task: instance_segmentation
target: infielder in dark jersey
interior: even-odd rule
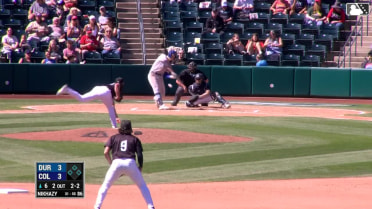
[[[106,174],[104,181],[99,190],[94,208],[96,209],[100,209],[110,187],[120,176],[125,175],[129,176],[133,181],[137,185],[141,192],[143,197],[147,204],[148,209],[154,209],[154,206],[150,192],[145,182],[141,173],[143,165],[142,145],[140,140],[136,137],[132,135],[132,128],[130,120],[122,120],[121,125],[119,129],[119,134],[114,135],[106,142],[104,150],[104,155],[110,166]],[[136,159],[136,155],[137,157],[138,164],[137,166]],[[110,154],[111,151],[112,157]]]
[[[204,73],[198,69],[197,68],[197,64],[194,62],[190,62],[187,67],[189,67],[188,68],[182,71],[179,75],[176,80],[176,82],[178,85],[178,87],[175,93],[175,97],[171,105],[176,107],[181,98],[184,94],[188,93],[188,87],[194,83],[196,74],[200,73],[204,75],[205,80],[208,81],[208,80]]]
[[[106,85],[96,86],[90,91],[83,95],[80,94],[76,91],[68,86],[67,84],[63,86],[57,91],[56,95],[68,94],[72,96],[77,100],[81,102],[88,102],[94,100],[101,100],[105,105],[108,110],[112,127],[113,128],[117,128],[117,122],[120,122],[115,107],[115,102],[113,101],[121,102],[122,98],[123,90],[124,83],[123,78],[119,77],[114,82]]]
[[[195,76],[195,82],[191,85],[189,86],[188,90],[191,95],[192,95],[190,99],[186,102],[186,106],[189,107],[196,107],[200,104],[208,103],[212,101],[216,101],[222,104],[222,108],[229,108],[232,106],[217,92],[212,92],[207,82],[205,82],[203,74],[199,73]]]

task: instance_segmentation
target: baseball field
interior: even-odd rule
[[[187,109],[181,101],[179,106],[170,110],[157,110],[150,97],[125,97],[123,102],[117,105],[117,111],[121,119],[131,119],[134,130],[141,131],[143,135],[138,135],[144,145],[144,163],[143,174],[152,194],[156,209],[329,209],[372,208],[370,197],[372,189],[372,100],[278,98],[252,98],[226,97],[232,105],[232,109],[220,109],[218,104],[211,104],[207,107]],[[92,208],[100,185],[109,166],[103,155],[103,145],[109,136],[117,132],[111,128],[107,111],[101,102],[79,103],[68,96],[40,95],[0,95],[0,190],[6,188],[26,189],[29,193],[0,194],[0,209],[85,209]],[[53,162],[85,162],[85,197],[77,199],[35,199],[35,163],[40,161]],[[126,176],[122,176],[110,190],[101,209],[117,208],[136,209],[147,207],[139,191]],[[173,98],[169,97],[167,103]]]

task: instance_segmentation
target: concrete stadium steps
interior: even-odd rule
[[[137,3],[132,0],[117,0],[116,6],[118,23],[118,27],[121,31],[121,39],[123,51],[123,56],[122,63],[127,64],[143,64],[143,55],[140,30],[138,19]],[[151,64],[159,54],[159,51],[163,53],[164,41],[162,37],[162,33],[160,15],[160,11],[157,0],[141,0],[141,12],[143,20],[145,37],[146,58],[151,60],[146,64]]]

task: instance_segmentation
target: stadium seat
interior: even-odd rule
[[[288,20],[290,24],[291,23],[297,23],[302,25],[303,23],[304,25],[305,18],[305,14],[301,14],[295,13],[291,15],[290,15]]]
[[[286,54],[281,57],[281,66],[294,66],[296,67],[300,65],[300,56],[298,55],[290,54]]]
[[[204,53],[208,55],[209,54],[222,54],[223,48],[223,44],[219,43],[211,42],[210,43],[206,43],[204,46]]]
[[[12,54],[12,57],[11,62],[14,63],[18,63],[20,58],[23,58],[24,56],[24,52],[16,51],[15,50]],[[40,60],[39,64],[41,62]]]
[[[270,14],[263,12],[258,12],[257,14],[257,18],[252,20],[252,22],[255,22],[264,24],[265,28],[267,26],[270,20]]]
[[[199,44],[201,39],[202,34],[197,32],[187,32],[185,33],[184,34],[184,42],[187,43],[193,44],[197,43],[195,39],[198,38],[199,40]]]
[[[0,19],[4,20],[9,19],[11,15],[11,11],[8,9],[4,9],[0,10]]]
[[[270,10],[271,4],[267,2],[263,2],[255,1],[254,6],[254,11],[256,12],[260,12],[269,14],[270,12]]]
[[[179,11],[179,7],[178,3],[174,1],[170,2],[171,1],[162,1],[161,4],[161,12],[170,11],[178,12]]]
[[[320,62],[322,62],[326,59],[326,55],[327,51],[326,50],[326,46],[324,45],[317,44],[313,45],[307,50],[305,54],[308,55],[315,55],[319,56],[320,60]]]
[[[316,38],[319,34],[320,28],[316,23],[312,23],[310,24],[304,24],[302,28],[302,33],[313,34]]]
[[[229,23],[231,24],[227,24],[224,31],[226,32],[230,32],[234,33],[243,34],[244,30],[244,25],[243,23],[233,22]]]
[[[203,65],[205,64],[205,60],[206,58],[205,54],[195,53],[188,53],[186,56],[187,61],[189,62],[193,61],[199,65]]]
[[[299,55],[300,57],[304,56],[305,52],[305,45],[295,44],[292,45],[287,47],[287,50],[283,51],[285,55],[286,54],[290,54]]]
[[[246,45],[249,39],[252,39],[250,38],[254,35],[251,33],[246,32],[240,35],[240,39],[244,46]]]
[[[300,65],[303,66],[319,67],[320,65],[320,60],[319,56],[315,55],[306,55],[302,57],[302,60]]]
[[[26,20],[28,16],[28,11],[25,9],[18,8],[16,9],[12,9],[12,15],[15,19]]]
[[[96,6],[96,1],[92,0],[78,0],[79,9],[84,10],[95,10]]]
[[[264,33],[264,25],[263,23],[251,22],[253,23],[249,23],[245,29],[245,32],[252,33],[258,33],[259,37],[260,36]]]
[[[214,42],[219,43],[220,41],[220,34],[218,33],[203,33],[202,36],[201,43],[205,44],[210,42]]]
[[[22,29],[20,28],[24,25],[23,24],[22,20],[16,19],[12,19],[12,18],[10,19],[4,19],[3,21],[4,27],[11,27],[13,29]]]
[[[36,63],[41,63],[42,60],[45,59],[45,52],[41,51],[35,51],[31,53],[31,60]]]
[[[243,55],[237,54],[229,54],[225,55],[224,65],[235,65],[239,66],[243,65]]]
[[[103,55],[102,54],[103,62],[103,63],[108,64],[121,64],[121,60],[120,55],[117,54],[112,52],[108,52],[110,53],[107,53]]]
[[[167,21],[169,22],[164,22],[164,34],[167,34],[173,32],[183,32],[183,23],[179,21]]]
[[[243,56],[243,65],[246,66],[255,66],[257,62],[256,57],[256,55],[255,54],[251,55],[247,55],[249,54]]]
[[[327,47],[327,51],[332,51],[333,49],[333,36],[329,34],[320,34],[316,39],[315,37],[314,43],[317,44],[325,45]]]
[[[277,33],[282,34],[282,31],[283,25],[278,23],[272,23],[270,22],[264,30],[264,33],[268,33],[272,30],[276,31]]]
[[[185,26],[185,31],[190,32],[195,32],[202,33],[203,31],[203,23],[201,23],[197,21],[196,22],[192,21],[191,22],[187,22]]]
[[[226,44],[227,41],[233,37],[234,33],[232,32],[227,32],[223,33],[220,37],[220,40],[222,44]]]
[[[97,8],[101,8],[99,7],[103,6],[107,9],[105,10],[113,10],[117,7],[116,6],[114,1],[106,0],[99,0],[98,3],[98,4]]]
[[[337,24],[323,24],[321,29],[321,33],[324,34],[328,34],[333,36],[334,40],[338,40],[340,38],[339,33],[339,28],[335,25]]]
[[[285,49],[289,46],[293,45],[295,43],[296,35],[294,34],[289,33],[285,33],[281,35],[282,40],[283,44],[283,49]]]
[[[164,22],[175,21],[179,21],[179,22],[181,21],[180,16],[181,15],[177,12],[170,11],[166,11],[162,13],[162,21]]]
[[[83,54],[83,56],[86,61],[86,63],[91,63],[102,64],[103,61],[102,56],[99,52],[95,52],[92,51],[88,52],[87,52]]]
[[[165,44],[166,42],[166,47],[172,46],[176,42],[182,41],[183,43],[183,33],[179,32],[171,32],[166,35]]]
[[[216,53],[214,54],[206,54],[206,60],[205,64],[208,65],[223,65],[224,63],[224,56],[221,54]]]
[[[194,11],[182,11],[180,15],[181,21],[185,24],[183,25],[187,25],[189,21],[190,22],[196,22],[198,18],[198,12]]]
[[[295,34],[297,38],[301,33],[302,28],[302,24],[294,23],[289,23],[285,25],[284,24],[282,31],[283,35],[284,33],[288,33]]]
[[[14,29],[13,31],[13,35],[17,37],[18,39],[19,41],[21,36],[22,35],[26,34],[25,29]]]
[[[303,33],[296,39],[295,43],[298,44],[305,45],[306,49],[310,48],[313,44],[314,40],[314,36],[313,34],[309,34]]]
[[[184,1],[186,2],[182,2],[179,6],[179,8],[181,12],[184,11],[193,11],[197,12],[198,10],[198,3],[190,1]]]
[[[194,53],[204,54],[204,45],[199,43],[200,44],[190,43],[186,43],[184,47],[185,48],[185,52],[188,53],[192,53],[189,51],[192,51],[196,49],[196,52],[191,52]]]
[[[204,24],[205,24],[207,19],[210,17],[211,17],[211,11],[207,11],[203,10],[204,11],[200,11],[198,12],[199,18],[199,22],[203,23]]]
[[[271,15],[270,22],[273,23],[278,23],[284,25],[286,25],[288,22],[288,15],[286,14],[280,13],[275,14]]]

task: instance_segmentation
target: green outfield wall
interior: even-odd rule
[[[304,97],[372,98],[372,71],[363,69],[320,68],[308,67],[266,67],[244,66],[199,66],[199,69],[203,71],[209,79],[209,83],[213,91],[219,91],[222,95],[245,96],[271,96]],[[63,84],[67,84],[78,91],[82,93],[89,91],[93,86],[111,83],[116,77],[123,77],[125,82],[125,95],[153,95],[152,90],[147,79],[147,74],[152,65],[97,65],[93,64],[77,65],[55,64],[51,65],[35,64],[0,64],[0,93],[5,94],[54,94]],[[166,87],[167,91],[167,95],[173,95],[176,89],[177,85],[173,79],[165,79],[165,84],[172,84],[173,88]],[[179,74],[186,66],[176,64],[173,68]]]

